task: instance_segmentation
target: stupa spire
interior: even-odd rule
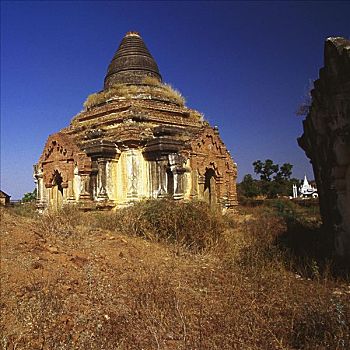
[[[142,84],[146,76],[149,76],[155,78],[160,81],[162,80],[157,64],[144,43],[139,33],[134,31],[129,31],[122,40],[109,66],[104,82],[104,89],[109,89],[112,85],[121,83],[132,84]]]

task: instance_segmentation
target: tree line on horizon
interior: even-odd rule
[[[288,197],[292,195],[292,190],[294,183],[298,187],[300,186],[302,181],[296,178],[291,178],[293,165],[289,163],[283,163],[282,165],[276,164],[270,159],[266,159],[265,161],[257,160],[252,163],[256,175],[260,178],[255,180],[251,174],[245,174],[242,181],[237,187],[239,196],[249,198],[257,198],[261,197],[270,199],[280,197]]]

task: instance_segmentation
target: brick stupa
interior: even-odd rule
[[[49,136],[39,161],[34,167],[34,174],[37,184],[37,204],[40,209],[57,208],[70,203],[88,209],[121,207],[142,199],[167,197],[176,200],[198,199],[206,201],[214,206],[231,209],[237,205],[236,186],[237,168],[219,135],[217,128],[213,128],[204,120],[199,112],[185,106],[182,95],[163,82],[157,64],[138,33],[129,31],[123,39],[109,66],[104,82],[104,88],[101,92],[90,95],[84,104],[84,111],[73,118],[69,126],[56,133]]]

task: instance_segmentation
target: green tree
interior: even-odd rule
[[[251,198],[258,196],[260,193],[259,185],[257,180],[254,180],[251,174],[246,174],[243,178],[242,182],[239,184],[239,188],[241,192],[242,195],[246,197]]]
[[[37,194],[37,190],[35,189],[34,188],[33,192],[31,192],[25,193],[21,201],[24,202],[31,202],[36,200]]]
[[[253,179],[252,175],[250,174],[245,175],[242,181],[238,186],[239,194],[245,197],[250,198],[256,197],[260,195],[264,195],[268,198],[275,198],[279,196],[292,196],[293,183],[300,187],[300,180],[293,178],[291,178],[292,174],[293,165],[289,163],[283,163],[282,165],[276,164],[270,159],[266,159],[265,161],[257,160],[253,162],[254,172],[261,178],[258,180]]]
[[[283,165],[279,167],[279,169],[276,174],[274,178],[276,180],[284,180],[289,181],[292,174],[292,171],[293,165],[289,163],[284,163]]]
[[[292,174],[292,170],[293,166],[289,163],[284,163],[283,165],[279,167],[279,170],[274,177],[273,185],[274,184],[273,194],[275,197],[279,195],[282,196],[290,196],[292,193],[292,187],[293,183],[290,178]]]
[[[253,162],[254,172],[258,175],[259,175],[261,180],[264,181],[272,181],[272,176],[278,172],[279,168],[278,164],[274,164],[272,160],[268,159],[266,159],[264,163],[260,160]]]
[[[276,164],[270,159],[266,159],[264,163],[260,160],[253,162],[254,172],[260,177],[259,186],[261,193],[269,198],[275,198],[279,196],[288,196],[292,194],[292,185],[296,182],[291,180],[291,178],[293,165],[289,163],[285,163],[280,166]]]

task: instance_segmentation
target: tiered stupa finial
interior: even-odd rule
[[[155,78],[160,81],[162,80],[157,64],[144,43],[139,33],[134,31],[129,31],[122,40],[117,51],[114,56],[109,66],[104,82],[104,89],[108,89],[116,84],[142,84],[145,78],[148,76]]]

